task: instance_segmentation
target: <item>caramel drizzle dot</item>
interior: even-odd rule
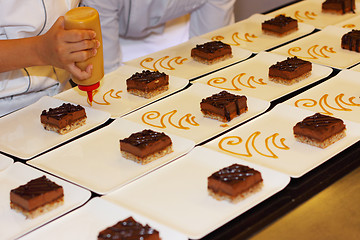
[[[166,113],[161,116],[160,112],[156,111],[150,111],[143,114],[142,119],[143,122],[148,125],[159,128],[165,128],[167,127],[165,123],[165,118],[168,117],[168,121],[170,125],[176,128],[185,130],[189,130],[191,128],[184,126],[183,122],[185,122],[193,126],[199,126],[199,125],[195,120],[195,116],[193,116],[190,113],[185,115],[179,119],[177,124],[173,123],[173,117],[177,112],[177,110],[173,110],[171,111]],[[153,124],[148,121],[150,121],[158,119],[160,118],[160,124]]]
[[[121,90],[116,92],[114,89],[110,89],[110,90],[103,94],[102,98],[103,100],[103,102],[99,102],[94,99],[93,98],[93,103],[95,103],[99,105],[110,105],[111,103],[106,99],[108,94],[111,98],[115,99],[119,99],[122,97],[119,94],[123,92]],[[100,91],[97,89],[93,91],[93,97]],[[87,101],[90,105],[92,105],[91,104],[88,98]],[[115,95],[114,93],[115,92]]]
[[[278,158],[278,157],[270,148],[269,144],[269,140],[271,140],[272,145],[279,149],[284,150],[289,150],[290,148],[284,144],[285,138],[282,138],[278,141],[280,141],[281,145],[280,145],[276,143],[276,138],[280,135],[277,133],[275,133],[265,139],[264,143],[266,148],[269,153],[269,154],[264,153],[258,150],[255,143],[256,138],[262,133],[260,131],[256,131],[249,136],[246,141],[245,144],[246,153],[237,152],[226,149],[226,145],[231,146],[235,146],[241,144],[243,141],[241,137],[237,136],[230,136],[222,138],[218,144],[219,148],[224,151],[230,153],[240,156],[248,157],[252,157],[253,155],[250,150],[250,146],[254,150],[259,154],[266,157],[271,158]]]
[[[240,84],[242,86],[249,88],[257,88],[251,83],[253,82],[260,85],[267,85],[262,78],[259,78],[257,81],[254,76],[250,76],[245,83],[241,81],[241,78],[247,74],[245,73],[241,73],[237,75],[231,80],[232,88],[229,88],[218,86],[225,83],[228,81],[226,78],[222,77],[218,77],[208,80],[207,84],[221,89],[228,90],[233,90],[240,91],[243,90],[236,85]]]
[[[171,57],[167,56],[165,56],[155,60],[155,59],[150,57],[148,58],[143,59],[140,63],[141,66],[146,69],[153,71],[159,71],[157,65],[162,68],[164,69],[171,70],[175,70],[175,68],[170,64],[174,63],[180,65],[184,63],[184,62],[188,60],[187,58],[183,58],[180,56],[174,57],[170,59],[169,58]],[[147,63],[151,63],[149,62],[153,62],[152,67],[149,67],[144,64]],[[165,60],[168,60],[165,64],[164,63]]]
[[[341,27],[345,28],[355,28],[355,24],[346,24]]]
[[[255,34],[245,33],[243,38],[240,37],[238,32],[234,32],[236,33],[233,33],[231,39],[232,37],[232,41],[231,43],[227,43],[228,45],[239,46],[241,45],[241,42],[238,40],[246,42],[252,42],[254,41],[249,38],[258,38]],[[219,36],[215,36],[211,38],[211,40],[216,41],[221,41],[225,39],[225,37],[220,35]]]
[[[304,19],[311,20],[315,20],[317,15],[317,14],[313,12],[305,11],[303,15],[302,16],[299,10],[297,10],[294,15],[295,18],[300,22],[304,22],[303,18]]]
[[[311,57],[306,57],[295,54],[293,53],[302,51],[302,48],[300,47],[295,47],[291,48],[288,50],[288,54],[292,56],[296,56],[305,59],[317,59],[320,57],[326,58],[330,58],[331,57],[324,53],[327,52],[332,53],[336,53],[333,49],[332,47],[324,46],[323,45],[320,49],[319,46],[320,45],[314,45],[310,47],[309,47],[307,51],[307,54]]]
[[[356,99],[356,97],[350,97],[346,103],[343,99],[344,95],[343,93],[337,95],[334,99],[334,103],[338,106],[336,107],[331,106],[328,102],[328,94],[324,94],[324,95],[320,97],[319,101],[317,101],[313,99],[300,99],[298,100],[294,103],[296,107],[302,106],[307,107],[309,108],[314,107],[318,104],[319,104],[319,106],[324,112],[321,113],[332,115],[334,114],[329,110],[342,111],[352,111],[352,109],[351,108],[347,108],[343,105],[355,107],[360,107],[360,104],[354,102],[354,99]]]

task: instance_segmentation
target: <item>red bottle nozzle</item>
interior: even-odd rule
[[[96,89],[100,86],[100,82],[98,82],[92,85],[86,86],[82,85],[78,85],[78,88],[83,91],[86,91],[88,96],[89,102],[90,100],[90,105],[92,105],[93,97],[92,91]]]

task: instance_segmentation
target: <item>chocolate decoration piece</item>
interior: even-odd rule
[[[120,221],[114,225],[103,230],[98,234],[98,240],[122,240],[120,239],[127,240],[140,240],[138,239],[147,240],[160,240],[159,233],[158,231],[152,228],[148,225],[143,226],[143,225],[137,222],[131,217],[127,218],[127,219]]]
[[[213,42],[209,42],[202,44],[196,45],[196,47],[191,50],[191,56],[194,60],[207,64],[212,64],[229,58],[232,57],[232,51],[231,46],[220,41],[211,41]]]
[[[233,164],[218,171],[213,173],[212,175],[208,177],[208,187],[209,193],[217,199],[227,199],[231,201],[236,201],[245,196],[244,193],[248,193],[251,189],[255,191],[255,187],[259,187],[263,180],[260,172],[250,167],[238,164]]]
[[[235,95],[230,93],[226,91],[221,91],[221,92],[213,95],[202,100],[200,104],[201,112],[207,117],[215,119],[224,122],[230,122],[233,118],[238,116],[248,110],[247,103],[247,98],[244,96]]]
[[[286,15],[281,14],[269,20],[264,21],[262,24],[262,31],[267,34],[278,36],[283,36],[298,30],[298,22],[297,20],[290,17],[284,16]]]
[[[138,72],[134,74],[126,80],[127,87],[127,91],[132,94],[146,98],[150,98],[168,90],[169,82],[169,77],[167,74],[156,71],[143,70],[142,72]]]

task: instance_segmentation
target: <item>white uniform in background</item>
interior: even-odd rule
[[[230,24],[234,22],[234,14],[233,9],[235,0],[82,0],[82,4],[88,6],[96,8],[99,12],[102,29],[104,53],[104,60],[105,72],[109,72],[114,70],[119,67],[122,62],[170,47],[181,43],[194,36],[200,35]]]
[[[37,67],[31,67],[8,72],[0,73],[0,116],[16,110],[33,103],[43,96],[56,94],[65,88],[70,86],[68,82],[70,75],[66,71],[50,66],[39,66]],[[22,38],[35,36],[43,34],[49,30],[59,16],[63,15],[69,10],[78,6],[80,0],[0,0],[0,40]]]

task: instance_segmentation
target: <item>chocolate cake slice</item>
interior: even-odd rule
[[[360,52],[360,30],[357,30],[353,29],[353,30],[343,35],[341,39],[341,47],[342,49],[346,49],[352,51]]]
[[[144,226],[136,221],[131,217],[124,220],[120,221],[114,225],[103,230],[98,234],[98,240],[123,240],[127,239],[132,240],[160,240],[159,232],[151,227],[147,224]]]
[[[62,186],[60,186],[48,179],[44,176],[37,178],[30,181],[24,185],[22,185],[10,191],[10,207],[15,210],[20,212],[28,218],[34,218],[39,215],[49,211],[57,207],[63,203],[64,199],[64,194]]]
[[[197,46],[191,50],[191,57],[196,61],[207,64],[211,64],[225,60],[232,57],[232,51],[231,46],[220,41],[213,41],[202,44],[195,45]]]
[[[208,191],[211,196],[218,200],[228,200],[232,202],[236,202],[244,198],[248,194],[256,191],[260,189],[262,185],[263,180],[260,172],[250,167],[238,164],[233,164],[218,171],[214,173],[208,177]]]
[[[308,61],[300,59],[301,58],[294,57],[288,57],[286,60],[278,62],[270,67],[269,70],[269,80],[274,82],[283,84],[288,85],[290,85],[300,81],[310,76],[311,75],[312,67],[312,63]]]
[[[321,148],[325,148],[346,136],[346,127],[341,119],[318,113],[314,114],[314,115],[307,117],[302,121],[297,123],[293,128],[293,132],[296,140],[300,142],[308,144]]]
[[[142,164],[146,164],[163,156],[172,152],[172,143],[171,138],[164,133],[157,132],[152,130],[147,129],[140,132],[134,133],[127,138],[120,140],[120,148],[122,156],[126,158]]]
[[[262,31],[266,34],[282,37],[291,33],[298,30],[298,22],[297,20],[286,16],[282,14],[280,15],[279,15],[274,18],[267,20],[262,23]]]
[[[356,8],[355,4],[355,0],[326,0],[326,1],[322,3],[322,12],[326,13],[343,14],[348,13],[350,12],[355,13],[355,8]]]
[[[47,111],[43,110],[40,117],[40,120],[45,129],[50,131],[54,131],[60,134],[65,134],[81,126],[85,125],[87,117],[85,110],[82,106],[78,105],[77,106],[69,103],[63,103],[62,105],[56,108],[51,108]]]
[[[159,94],[168,90],[169,84],[169,77],[167,74],[156,71],[143,70],[142,72],[137,72],[130,77],[126,81],[127,87],[127,91],[132,94],[142,97],[147,98],[151,98]]]
[[[234,118],[244,113],[248,110],[247,104],[247,100],[246,96],[241,96],[230,93],[226,91],[221,91],[221,92],[213,95],[202,100],[200,104],[201,111],[204,115],[206,117],[218,120],[224,122],[229,122]]]

